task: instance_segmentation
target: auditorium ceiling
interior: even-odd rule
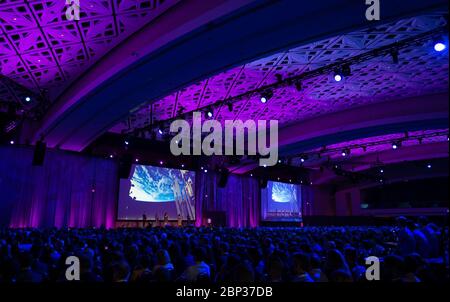
[[[40,94],[46,91],[52,101],[74,80],[94,64],[106,53],[124,40],[134,32],[178,2],[174,0],[109,0],[81,1],[80,21],[74,22],[67,20],[65,15],[67,7],[64,0],[0,0],[0,103],[17,102],[22,94],[10,89],[8,84],[2,80],[1,76],[6,77],[33,93]]]
[[[402,133],[397,133],[386,135],[376,136],[333,144],[314,149],[300,154],[291,160],[291,164],[296,166],[315,167],[319,166],[331,161],[335,163],[341,161],[354,161],[357,165],[359,160],[374,154],[380,154],[384,152],[394,152],[403,148],[418,146],[426,146],[433,147],[445,143],[446,147],[448,145],[449,135],[448,129],[434,129],[432,130],[411,131]],[[345,151],[345,157],[343,154]]]
[[[265,104],[261,103],[258,94],[235,101],[231,111],[226,103],[215,110],[214,115],[217,120],[277,119],[282,127],[331,113],[369,104],[410,97],[444,92],[448,92],[448,52],[436,53],[433,49],[433,41],[404,49],[399,52],[398,63],[394,63],[391,56],[381,56],[351,66],[351,75],[338,83],[334,81],[331,74],[324,74],[303,81],[300,90],[290,86],[274,90],[272,98]],[[150,124],[150,117],[157,121],[168,120],[221,100],[228,99],[254,89],[277,82],[277,77],[285,78],[315,70],[340,60],[356,56],[361,54],[446,25],[446,19],[442,14],[436,13],[401,20],[383,25],[330,38],[302,46],[245,64],[193,84],[152,103],[145,104],[128,118],[115,126],[111,131],[118,133],[130,132]]]
[[[127,117],[111,128],[109,132],[135,134],[137,130],[150,126],[152,116],[154,121],[168,121],[229,98],[232,104],[224,103],[214,108],[214,118],[218,120],[277,119],[282,128],[349,109],[413,97],[418,97],[448,92],[448,51],[438,53],[433,51],[433,40],[399,49],[398,62],[390,55],[380,55],[351,65],[351,74],[338,83],[334,81],[332,72],[319,74],[301,81],[301,88],[292,85],[275,88],[269,102],[261,103],[259,95],[255,94],[247,97],[233,98],[276,82],[282,79],[313,72],[342,60],[352,58],[395,43],[447,26],[448,16],[443,12],[436,12],[398,20],[309,43],[238,66],[191,84],[158,100],[147,99]],[[23,104],[24,96],[31,94],[44,96],[52,103],[72,84],[96,67],[101,59],[118,45],[126,44],[128,38],[144,26],[181,2],[176,0],[113,0],[81,1],[81,21],[71,22],[65,19],[66,6],[64,0],[0,0],[0,111],[11,110],[9,104],[18,104],[28,111],[33,104]],[[383,135],[331,144],[325,147],[331,150],[369,144],[368,148],[356,148],[351,154],[355,156],[390,149],[390,140],[405,136],[405,132]],[[405,141],[405,145],[424,144],[447,139],[448,129],[409,132],[409,136],[426,133],[427,137],[420,141],[416,139]],[[340,151],[330,151],[326,156],[338,159]],[[321,147],[307,152],[317,152]]]

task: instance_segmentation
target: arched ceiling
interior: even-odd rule
[[[404,48],[399,54],[399,62],[394,64],[391,56],[383,56],[351,66],[352,75],[339,84],[334,81],[331,74],[325,74],[302,82],[302,88],[299,92],[295,87],[291,86],[275,90],[274,95],[267,104],[262,104],[257,95],[234,102],[231,113],[226,103],[215,110],[215,117],[218,121],[257,119],[266,120],[277,119],[282,127],[320,116],[360,106],[409,97],[448,92],[448,52],[439,55],[433,50],[431,40],[428,44]],[[151,114],[156,121],[172,119],[183,114],[209,105],[220,100],[228,99],[259,87],[275,83],[278,75],[284,78],[314,70],[343,59],[349,58],[446,25],[446,20],[443,13],[434,13],[405,19],[329,38],[284,51],[234,68],[186,87],[155,102],[150,102],[111,129],[112,132],[120,133],[149,125]]]
[[[352,75],[339,84],[333,81],[331,73],[302,81],[302,88],[299,92],[294,86],[284,87],[274,91],[274,96],[265,104],[261,103],[258,95],[233,102],[233,110],[230,111],[226,102],[213,111],[217,120],[278,119],[281,128],[280,133],[281,156],[292,157],[288,164],[315,169],[329,162],[347,161],[390,151],[394,141],[402,141],[404,148],[427,144],[446,143],[448,139],[448,52],[438,53],[433,50],[433,44],[431,40],[421,45],[414,45],[399,52],[399,63],[394,63],[391,56],[382,56],[351,66]],[[157,121],[172,120],[194,110],[200,110],[220,100],[229,99],[253,89],[276,82],[279,74],[283,78],[317,69],[341,59],[348,58],[446,25],[445,13],[437,12],[394,21],[372,28],[352,32],[315,42],[242,65],[191,85],[154,102],[150,102],[112,128],[110,132],[136,134],[136,130],[150,125],[151,116]],[[254,168],[255,163],[235,169],[240,173],[246,173]],[[440,149],[427,148],[430,157],[443,155]],[[341,154],[343,149],[351,149],[350,155],[343,159]],[[310,158],[303,164],[300,160],[300,155],[306,155]],[[367,164],[354,164],[361,169],[367,168]]]
[[[42,134],[50,147],[81,151],[106,130],[118,133],[131,132],[149,124],[150,111],[157,121],[174,118],[178,115],[277,81],[277,76],[288,77],[313,71],[342,59],[350,58],[390,44],[446,26],[448,13],[446,0],[409,0],[402,5],[391,2],[382,3],[382,21],[369,23],[364,16],[366,6],[359,0],[346,1],[332,0],[317,2],[246,0],[239,1],[215,0],[203,1],[123,0],[81,1],[82,13],[80,22],[66,21],[64,1],[50,0],[0,1],[0,76],[0,104],[20,102],[27,91],[48,98],[51,104],[43,119],[27,137],[37,139]],[[279,119],[287,153],[312,151],[326,144],[352,144],[357,139],[386,135],[400,135],[406,131],[432,131],[445,128],[441,125],[448,120],[448,106],[441,101],[448,95],[448,52],[437,53],[432,50],[432,41],[400,50],[398,64],[387,54],[351,66],[352,74],[341,83],[332,82],[330,73],[303,80],[301,91],[289,86],[274,90],[274,97],[264,105],[255,96],[234,102],[232,112],[224,105],[215,110],[215,119]],[[333,130],[337,133],[345,128],[350,132],[332,140],[320,139],[313,143],[297,147],[312,137],[301,137],[299,127],[319,123],[333,114],[341,119],[366,106],[377,106],[378,117],[371,118],[371,127],[356,122],[352,129],[336,124]],[[409,98],[415,103],[403,125],[390,120],[392,127],[380,133],[383,110],[391,105],[405,103]],[[12,90],[5,78],[22,87]],[[322,136],[318,129],[308,128],[318,139]],[[433,110],[424,107],[433,102]]]

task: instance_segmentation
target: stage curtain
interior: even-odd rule
[[[314,195],[314,191],[312,186],[301,186],[301,190],[302,210],[302,216],[309,216],[313,215],[313,207]]]
[[[110,160],[84,156],[72,153],[54,150],[47,150],[43,166],[32,166],[33,148],[23,147],[0,147],[0,225],[8,225],[12,227],[101,227],[99,226],[114,227],[116,212],[116,206],[118,182],[117,164]]]
[[[225,188],[219,188],[217,185],[217,179],[219,176],[209,172],[208,173],[198,172],[196,179],[196,226],[206,225],[206,218],[205,213],[212,211],[224,211],[227,219],[227,226],[232,227],[255,227],[259,225],[260,217],[260,192],[258,182],[255,178],[230,175],[227,184]]]

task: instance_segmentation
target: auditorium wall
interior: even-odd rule
[[[361,205],[362,198],[361,197],[361,190],[367,187],[364,186],[357,186],[345,189],[336,192],[336,216],[376,216],[393,217],[402,215],[407,216],[427,215],[434,216],[448,215],[448,208],[402,208],[394,209],[396,208],[388,209],[364,209]]]
[[[217,184],[219,176],[210,172],[206,173],[198,172],[196,178],[196,226],[207,225],[206,219],[208,218],[203,214],[210,212],[221,212],[225,215],[226,225],[232,227],[255,227],[259,225],[260,219],[260,189],[257,179],[249,177],[234,175],[229,176],[227,184],[224,188],[219,188]]]
[[[96,157],[92,157],[56,150],[47,150],[43,166],[32,166],[34,148],[30,147],[8,146],[0,146],[0,225],[16,227],[61,227],[65,226],[74,227],[104,226],[113,228],[115,219],[118,182],[117,166],[114,161]]]

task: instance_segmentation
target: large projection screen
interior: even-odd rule
[[[139,165],[133,165],[129,179],[121,179],[120,183],[118,209],[118,220],[142,220],[144,213],[149,221],[157,218],[162,220],[166,213],[170,220],[177,220],[179,214],[183,220],[195,220],[195,172],[186,170],[173,169],[160,167]]]
[[[301,187],[298,185],[288,183],[268,181],[267,188],[261,190],[261,217],[263,221],[275,221],[298,222],[302,221],[301,204]]]

